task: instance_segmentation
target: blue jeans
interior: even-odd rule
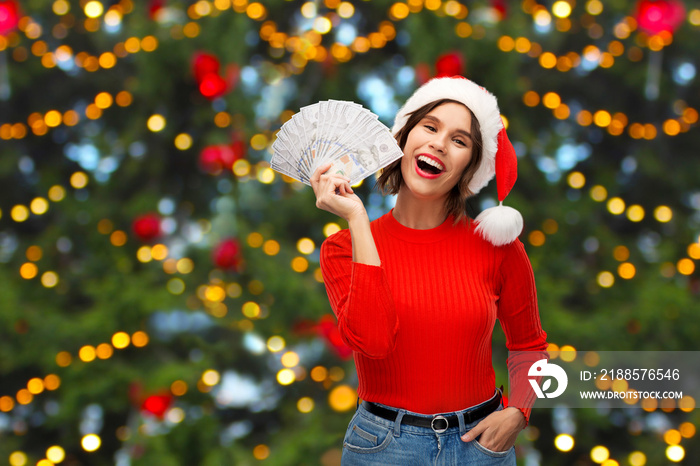
[[[460,437],[475,426],[480,420],[465,425],[463,418],[459,415],[459,426],[450,426],[444,433],[435,433],[434,429],[401,424],[401,419],[405,413],[416,414],[407,411],[394,409],[398,414],[395,421],[390,421],[370,413],[360,405],[349,424],[344,440],[341,465],[345,466],[388,465],[414,466],[421,465],[466,465],[489,466],[514,466],[516,462],[514,447],[504,452],[494,452],[480,445],[477,440],[463,442]],[[501,405],[498,410],[504,409]]]

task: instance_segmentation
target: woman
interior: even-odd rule
[[[491,336],[497,317],[504,330],[511,355],[516,351],[543,351],[546,347],[546,335],[540,326],[532,268],[518,237],[523,222],[518,212],[502,205],[488,210],[471,222],[465,213],[465,199],[479,191],[498,170],[499,201],[504,199],[515,180],[515,154],[505,133],[495,97],[466,78],[436,78],[420,87],[399,111],[392,131],[405,155],[384,170],[377,182],[385,193],[397,194],[395,208],[370,224],[365,208],[345,177],[326,173],[330,164],[318,168],[311,180],[318,206],[347,220],[349,228],[327,238],[321,249],[321,267],[329,299],[345,342],[353,349],[359,381],[358,394],[362,401],[348,428],[344,441],[343,464],[442,464],[515,465],[514,441],[529,417],[530,393],[509,394],[511,401],[516,394],[520,401],[503,409],[491,361]]]

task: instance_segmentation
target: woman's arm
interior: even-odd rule
[[[349,229],[331,236],[321,246],[321,270],[331,306],[338,320],[338,328],[344,341],[351,349],[371,358],[384,358],[394,349],[398,325],[398,321],[389,287],[372,234],[369,220],[361,200],[353,192],[346,177],[324,174],[331,165],[327,164],[317,170],[311,180],[317,199],[317,206],[348,220]]]
[[[316,170],[310,180],[317,199],[316,206],[321,209],[335,214],[347,221],[352,240],[352,257],[354,262],[371,265],[380,266],[381,263],[371,231],[369,219],[361,199],[354,193],[349,183],[349,178],[341,175],[326,173],[332,164],[327,162]]]

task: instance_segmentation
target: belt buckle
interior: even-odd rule
[[[449,422],[448,421],[445,417],[441,415],[436,415],[431,421],[431,428],[434,432],[438,434],[443,433],[447,430],[449,426]],[[436,428],[435,425],[435,421],[438,421],[436,420],[441,420],[445,422],[445,427],[443,428]]]

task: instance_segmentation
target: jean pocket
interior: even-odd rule
[[[481,444],[475,439],[473,441],[475,448],[488,456],[498,458],[502,458],[508,456],[513,449],[513,447],[505,451],[499,452],[491,450],[485,447]]]
[[[360,453],[375,453],[383,450],[391,443],[393,436],[391,432],[388,428],[380,426],[357,415],[351,422],[344,440],[344,447],[353,452]]]

